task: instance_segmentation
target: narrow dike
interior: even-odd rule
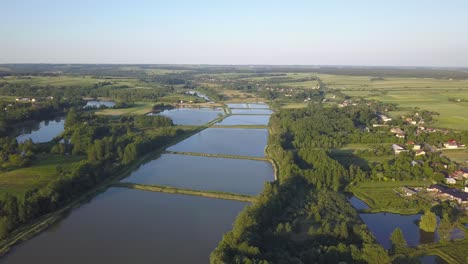
[[[118,183],[114,183],[111,187],[120,187],[140,190],[147,191],[167,193],[176,194],[180,194],[220,199],[229,200],[233,200],[245,202],[252,202],[256,200],[255,196],[233,193],[227,192],[209,191],[205,191],[190,189],[159,185],[147,185],[131,183],[126,183],[120,182]]]

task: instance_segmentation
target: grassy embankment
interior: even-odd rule
[[[119,182],[112,185],[114,187],[121,187],[134,189],[147,191],[168,193],[175,194],[179,194],[196,196],[200,196],[210,198],[222,199],[229,200],[234,200],[246,202],[252,202],[256,199],[254,196],[232,193],[227,192],[211,191],[206,191],[190,189],[172,187],[168,186],[158,185],[146,185],[131,183],[123,183]]]

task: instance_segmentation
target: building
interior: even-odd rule
[[[427,155],[425,154],[427,153],[423,150],[418,150],[417,152],[416,150],[415,156]]]
[[[405,138],[406,137],[405,133],[397,133],[395,136],[398,138]]]
[[[421,145],[417,144],[414,144],[413,149],[414,150],[420,150],[421,149]]]
[[[401,129],[397,127],[393,127],[395,128],[391,128],[390,131],[390,132],[395,134],[399,133],[403,133],[405,132]]]
[[[448,141],[449,142],[444,143],[444,146],[445,148],[454,149],[458,148],[458,144],[456,140],[452,139]]]
[[[449,177],[445,178],[446,185],[447,184],[456,184],[456,180],[454,178]]]
[[[385,115],[381,114],[380,116],[379,114],[380,119],[384,122],[387,122],[393,120]]]
[[[409,151],[407,150],[403,147],[399,145],[395,144],[393,144],[392,147],[393,150],[395,155],[397,155],[401,153],[401,152],[405,152]]]
[[[407,196],[411,196],[416,194],[416,190],[415,192],[414,190],[407,187],[401,187],[400,189],[403,195]]]
[[[439,197],[444,198],[451,200],[457,201],[459,203],[463,205],[468,205],[468,193],[457,189],[452,188],[448,188],[440,185],[434,185],[427,189],[428,191],[431,189],[435,190],[435,191]]]

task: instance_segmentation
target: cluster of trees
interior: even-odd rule
[[[0,112],[0,136],[5,136],[8,130],[12,128],[16,124],[23,121],[30,120],[44,120],[52,117],[64,111],[68,108],[72,106],[73,104],[67,101],[61,101],[57,99],[52,100],[47,100],[36,103],[13,102],[11,101],[0,101],[0,109],[2,109]]]
[[[9,137],[0,137],[0,170],[9,170],[26,166],[35,158],[34,154],[36,150],[36,147],[30,139],[20,144],[19,144],[15,138]]]
[[[263,192],[255,203],[249,206],[239,215],[234,224],[233,230],[225,235],[211,256],[211,263],[337,263],[341,262],[380,263],[389,263],[390,259],[386,251],[377,243],[361,221],[357,213],[346,200],[344,195],[325,189],[319,190],[300,176],[293,176],[281,183],[277,182],[267,184]]]

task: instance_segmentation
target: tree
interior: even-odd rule
[[[73,108],[71,108],[69,112],[68,111],[65,121],[65,125],[64,123],[65,128],[69,128],[75,125],[78,121],[78,115],[77,111]]]
[[[392,243],[392,248],[394,252],[395,250],[395,249],[407,247],[407,243],[404,237],[402,230],[398,227],[393,231],[393,232],[390,237],[390,239]]]
[[[437,226],[437,219],[436,214],[428,210],[421,216],[421,219],[419,225],[421,230],[428,232],[433,232],[436,230]]]

